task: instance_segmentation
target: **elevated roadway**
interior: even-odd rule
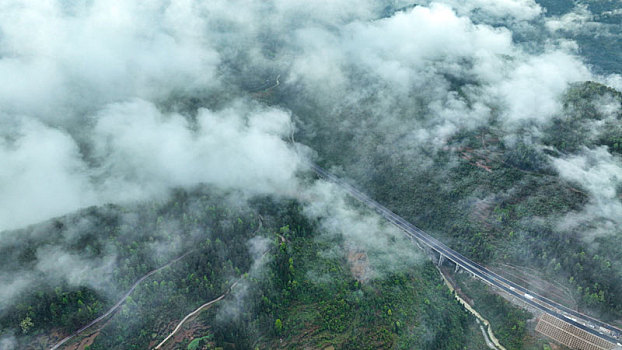
[[[531,306],[611,343],[619,346],[622,341],[622,330],[603,322],[578,312],[537,294],[489,270],[485,267],[465,257],[410,223],[346,182],[321,168],[317,164],[309,163],[311,169],[319,176],[339,186],[350,195],[375,211],[401,230],[409,237],[418,241],[439,254],[441,258],[445,258],[487,283],[499,289]]]

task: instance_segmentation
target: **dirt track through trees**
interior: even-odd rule
[[[170,266],[176,262],[180,260],[195,250],[191,250],[182,255],[159,268],[153,270],[148,273],[135,282],[132,286],[123,296],[118,302],[105,313],[89,323],[63,339],[50,348],[50,350],[55,350],[87,329],[91,327],[107,317],[116,311],[127,299],[136,288],[142,282],[149,277],[158,272]]]

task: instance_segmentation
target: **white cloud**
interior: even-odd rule
[[[239,102],[221,111],[199,110],[195,125],[191,125],[188,118],[178,114],[163,114],[151,103],[141,100],[131,102],[111,104],[94,116],[95,124],[90,133],[90,163],[84,159],[74,139],[67,133],[34,120],[26,120],[17,127],[15,140],[0,142],[0,194],[0,229],[16,228],[94,204],[134,201],[165,195],[170,188],[193,186],[202,183],[214,184],[219,187],[246,191],[250,194],[265,193],[291,193],[296,185],[295,173],[300,164],[297,154],[285,141],[293,127],[288,113],[281,110]]]
[[[51,128],[35,120],[24,119],[13,132],[12,141],[0,139],[0,219],[0,229],[15,228],[62,214],[95,203],[95,195],[89,185],[89,172],[86,166],[81,162],[78,147],[69,135],[57,129]]]
[[[557,112],[561,110],[560,97],[571,82],[589,80],[592,76],[586,66],[574,56],[561,51],[554,51],[540,55],[530,57],[506,68],[508,73],[499,81],[490,85],[487,92],[499,98],[507,107],[502,115],[510,126],[527,121],[535,121],[544,125]]]
[[[214,82],[214,70],[219,61],[218,54],[209,46],[207,37],[187,29],[199,28],[197,15],[189,12],[181,13],[171,6],[167,12],[162,12],[163,1],[132,2],[120,1],[96,1],[88,5],[68,5],[55,1],[34,1],[25,6],[19,1],[8,0],[0,4],[0,74],[0,106],[4,111],[28,114],[49,120],[63,119],[104,104],[132,97],[162,98],[174,91],[194,91],[212,86]]]
[[[116,258],[110,255],[100,259],[85,258],[76,253],[72,254],[64,251],[58,246],[45,246],[37,249],[37,263],[34,271],[42,273],[45,277],[52,281],[65,280],[71,285],[75,286],[86,285],[101,291],[105,290],[110,287],[110,281]]]
[[[412,242],[408,241],[402,232],[395,227],[385,222],[380,216],[367,213],[356,209],[347,203],[346,194],[333,184],[323,181],[318,181],[302,193],[300,198],[305,204],[304,213],[310,217],[318,219],[324,233],[330,236],[337,236],[343,238],[344,244],[342,248],[353,252],[364,251],[369,260],[366,278],[377,278],[390,271],[401,271],[421,261],[422,257],[421,253]],[[334,247],[326,254],[347,254],[339,251],[339,247]]]
[[[319,28],[298,30],[295,44],[301,51],[293,59],[290,83],[302,83],[308,95],[317,98],[317,104],[326,107],[329,119],[349,110],[359,110],[360,119],[375,117],[376,131],[389,142],[399,134],[409,131],[420,135],[418,144],[429,142],[441,147],[445,140],[459,130],[488,124],[494,109],[504,127],[510,130],[528,123],[545,124],[561,109],[560,98],[570,83],[592,79],[605,80],[594,76],[576,53],[576,46],[567,41],[549,43],[542,53],[531,53],[512,40],[512,33],[508,28],[473,22],[468,13],[441,3],[433,3],[428,6],[417,6],[376,21],[354,21],[336,30]],[[542,10],[532,1],[509,1],[515,9],[533,8],[532,17]],[[358,124],[356,120],[332,121],[346,129]],[[462,80],[460,93],[455,92],[448,79]],[[404,149],[414,145],[400,145]]]
[[[542,14],[543,10],[541,6],[532,0],[499,0],[495,1],[483,0],[476,0],[467,2],[450,0],[441,1],[455,7],[460,14],[471,15],[476,14],[490,20],[498,21],[502,19],[516,21],[527,21],[535,18]]]
[[[17,342],[15,336],[11,334],[12,335],[4,335],[0,336],[0,349],[7,350],[13,350],[17,348]]]
[[[598,22],[593,22],[593,14],[588,9],[586,4],[579,4],[570,12],[563,15],[549,18],[545,21],[545,25],[548,30],[552,32],[559,31],[565,31],[572,32],[584,30],[586,25],[590,26],[592,30],[599,26]]]
[[[251,194],[300,194],[309,198],[307,214],[323,218],[324,228],[376,254],[379,261],[411,256],[410,247],[387,254],[387,237],[397,232],[345,205],[342,198],[321,186],[299,191],[296,172],[300,165],[296,154],[284,140],[290,135],[292,121],[289,112],[232,96],[245,82],[264,79],[265,72],[281,74],[284,93],[318,115],[296,117],[304,124],[318,123],[329,130],[340,128],[351,130],[362,158],[368,150],[423,163],[417,147],[441,147],[455,132],[487,124],[494,114],[509,129],[526,122],[544,125],[559,109],[559,97],[570,82],[596,78],[618,88],[621,76],[594,77],[579,57],[572,42],[552,42],[539,51],[513,40],[512,25],[530,26],[543,12],[533,0],[470,1],[435,1],[400,12],[388,18],[380,18],[386,4],[406,5],[410,2],[395,1],[384,4],[373,1],[214,0],[205,2],[154,0],[141,1],[95,0],[84,4],[52,0],[30,1],[4,0],[0,6],[0,230],[19,227],[94,204],[140,200],[165,195],[170,188],[206,183]],[[563,177],[585,184],[593,198],[591,207],[614,220],[619,213],[619,200],[610,196],[616,180],[607,175],[620,171],[618,160],[598,149],[576,156],[553,161]],[[580,12],[546,22],[553,33],[591,20],[588,14]],[[82,263],[81,258],[41,252],[43,261],[64,261],[65,266]],[[28,282],[5,279],[17,291]],[[190,111],[176,112],[176,104],[190,102]],[[80,274],[59,276],[80,283]],[[218,106],[207,109],[193,98]]]
[[[198,111],[196,126],[189,125],[188,119],[178,114],[164,115],[150,103],[138,100],[133,102],[113,105],[98,114],[93,136],[96,156],[102,163],[101,170],[105,179],[103,191],[109,201],[124,199],[129,200],[158,194],[176,186],[191,186],[200,183],[214,184],[222,188],[242,189],[254,193],[285,193],[292,190],[295,183],[295,172],[300,164],[296,154],[283,139],[289,134],[291,123],[288,113],[275,109],[248,110],[249,106],[240,103],[222,111],[214,112],[204,109]]]
[[[562,222],[562,226],[567,228],[584,223],[591,223],[591,232],[584,232],[584,236],[591,237],[598,235],[612,234],[622,227],[622,201],[618,192],[622,185],[622,162],[607,151],[606,147],[600,147],[593,149],[585,149],[578,155],[552,159],[552,163],[559,173],[561,177],[573,183],[578,184],[590,194],[590,200],[580,213],[571,213]]]
[[[497,61],[497,55],[510,54],[513,49],[511,45],[511,35],[507,30],[472,24],[467,17],[458,17],[447,5],[434,4],[430,7],[415,7],[405,12],[399,12],[392,17],[372,22],[353,22],[344,27],[338,36],[326,30],[316,29],[299,32],[300,44],[305,50],[294,63],[293,72],[296,76],[308,78],[313,84],[333,87],[330,82],[344,80],[343,71],[345,65],[355,65],[368,74],[373,73],[376,78],[388,83],[395,89],[409,90],[416,81],[425,80],[427,76],[444,71],[451,73],[452,68],[462,72],[465,68],[459,65],[459,61],[474,59],[476,66],[480,64],[488,65],[493,64],[489,60]]]
[[[619,160],[609,153],[605,147],[599,147],[591,150],[585,149],[581,155],[576,155],[561,159],[559,158],[553,159],[553,164],[559,172],[562,177],[570,181],[578,183],[589,191],[597,201],[608,201],[616,198],[616,189],[622,182],[622,166]]]

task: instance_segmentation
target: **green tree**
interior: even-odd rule
[[[277,318],[275,322],[275,330],[277,334],[281,334],[283,326],[281,320]]]
[[[24,334],[26,334],[34,325],[34,323],[32,321],[31,317],[27,316],[20,322],[20,326]]]

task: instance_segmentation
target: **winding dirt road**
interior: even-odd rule
[[[153,350],[158,349],[164,345],[172,336],[174,336],[184,323],[190,318],[196,315],[202,311],[202,310],[223,299],[228,295],[235,286],[239,283],[240,279],[239,279],[231,285],[227,291],[217,298],[202,305],[198,308],[183,318],[172,332],[161,342]]]
[[[137,280],[127,292],[123,296],[118,302],[105,313],[60,341],[50,348],[50,350],[55,350],[84,331],[96,324],[110,315],[116,311],[127,299],[136,288],[139,284],[149,277],[158,272],[170,266],[183,258],[195,250],[191,250],[182,255],[157,269],[151,271]]]
[[[244,277],[241,277],[233,283],[228,289],[227,291],[217,298],[206,303],[202,305],[198,308],[184,317],[170,334],[161,342],[152,350],[160,349],[169,339],[175,335],[186,321],[192,317],[196,315],[206,308],[219,301],[225,298],[241,280]],[[263,217],[259,214],[259,224],[257,228],[253,233],[255,236],[263,226]],[[270,249],[268,249],[261,255],[260,260],[268,253]],[[285,239],[283,236],[279,235],[283,241]],[[277,84],[278,82],[278,76],[277,78]]]

